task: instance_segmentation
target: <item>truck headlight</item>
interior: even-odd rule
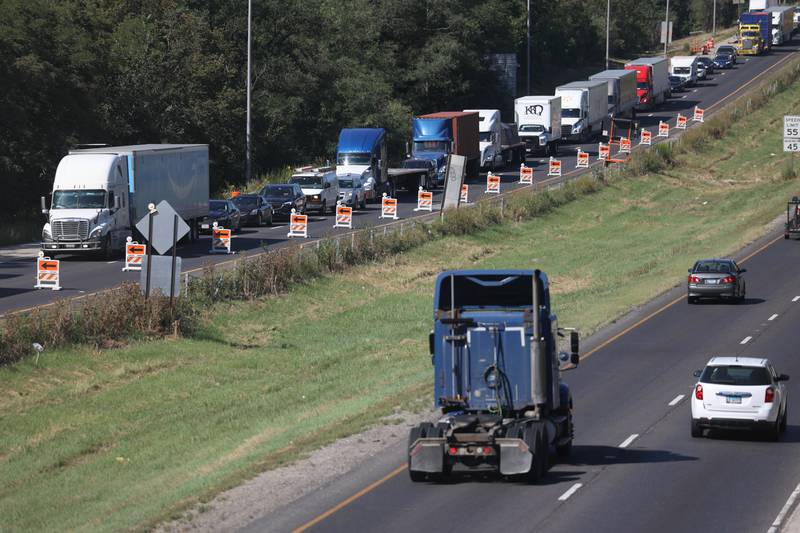
[[[582,126],[580,125],[575,125],[574,127],[573,125],[572,132],[573,134],[577,134],[581,132],[582,128]]]
[[[101,234],[104,228],[103,224],[102,226],[98,226],[91,231],[89,235],[89,239],[94,239],[98,238]]]
[[[319,195],[313,195],[312,198],[312,200],[317,201],[321,198],[320,197]]]

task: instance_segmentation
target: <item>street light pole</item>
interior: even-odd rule
[[[670,34],[669,13],[669,0],[666,0],[666,18],[665,23],[664,54],[666,58],[668,51],[668,46]]]
[[[716,0],[713,0],[713,4],[712,29],[712,36],[716,36],[716,10],[717,4]]]
[[[247,78],[246,82],[247,86],[246,91],[247,95],[246,110],[246,183],[250,182],[252,175],[251,150],[251,31],[252,9],[252,0],[248,0],[247,42]]]
[[[527,77],[527,95],[531,94],[531,27],[531,19],[530,4],[530,0],[527,0],[527,67],[526,71]]]
[[[610,0],[607,0],[607,17],[606,40],[606,69],[609,69],[609,46],[610,24]]]

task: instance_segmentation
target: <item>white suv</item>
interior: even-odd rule
[[[790,376],[783,374],[777,374],[768,359],[748,357],[714,357],[707,364],[704,370],[694,372],[699,379],[692,392],[691,405],[691,433],[693,437],[701,437],[705,428],[766,430],[773,440],[778,440],[782,431],[786,429],[787,415],[787,391],[784,383]]]

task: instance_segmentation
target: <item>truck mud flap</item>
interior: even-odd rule
[[[502,475],[510,475],[525,474],[529,472],[532,466],[533,456],[528,446],[522,439],[512,438],[500,438],[495,441],[498,446],[500,451],[499,466],[499,470]]]
[[[409,469],[413,471],[432,473],[439,473],[443,472],[445,438],[423,438],[418,440],[409,448]]]

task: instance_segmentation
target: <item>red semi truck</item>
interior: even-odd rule
[[[670,95],[669,72],[669,59],[664,57],[643,57],[630,62],[625,65],[625,70],[636,70],[637,94],[639,101],[636,107],[637,110],[652,109],[666,100]]]

